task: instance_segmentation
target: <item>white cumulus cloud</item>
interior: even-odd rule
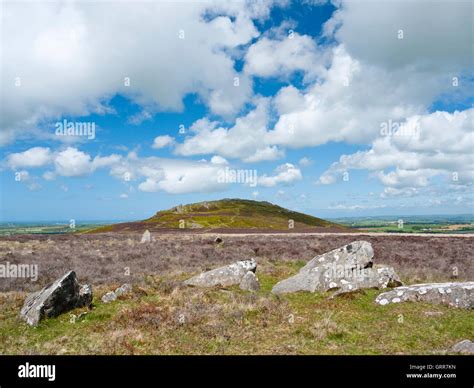
[[[280,184],[289,185],[297,181],[302,179],[302,174],[299,168],[290,163],[286,163],[279,166],[275,169],[275,175],[267,176],[269,175],[264,175],[258,178],[258,185],[266,187],[273,187]]]

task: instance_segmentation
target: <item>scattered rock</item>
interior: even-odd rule
[[[454,345],[451,350],[454,352],[458,353],[467,354],[474,354],[474,342],[466,339]]]
[[[253,259],[238,262],[211,270],[212,271],[205,272],[191,278],[184,282],[185,285],[201,287],[211,287],[219,285],[226,287],[228,286],[240,284],[246,273],[250,271],[255,272],[257,265],[254,259]]]
[[[468,309],[474,308],[474,282],[452,282],[448,283],[435,283],[419,284],[402,287],[398,287],[390,291],[381,294],[375,299],[376,303],[383,305],[408,301],[420,301],[435,304],[442,304],[454,307]]]
[[[103,303],[108,303],[116,300],[119,296],[123,295],[132,291],[132,287],[129,283],[125,283],[114,291],[110,291],[103,295],[101,299]]]
[[[253,271],[248,271],[244,276],[241,281],[239,286],[241,290],[250,291],[257,291],[260,289],[260,285],[258,279]]]
[[[365,241],[355,241],[350,244],[318,256],[309,261],[296,275],[282,281],[278,283],[273,287],[272,292],[277,293],[288,293],[300,291],[305,291],[314,292],[319,291],[323,292],[331,290],[336,292],[333,296],[343,293],[351,292],[365,288],[383,288],[403,285],[392,267],[373,267],[373,258],[374,254],[373,249],[370,243]]]
[[[115,295],[118,297],[124,294],[129,293],[132,291],[132,287],[130,284],[126,283],[119,287],[115,290]]]
[[[224,240],[220,237],[218,236],[214,239],[214,243],[219,244],[221,244],[223,241]]]
[[[140,242],[143,243],[150,243],[151,241],[151,232],[150,234],[149,230],[145,230],[145,232],[143,234]]]
[[[28,295],[21,310],[20,315],[21,319],[25,320],[30,326],[37,326],[40,321],[46,317],[55,317],[72,309],[86,306],[90,307],[92,300],[92,289],[90,285],[86,285],[80,286],[78,282],[74,271],[69,271],[63,276],[41,290],[32,294]]]
[[[103,303],[108,303],[116,300],[117,299],[117,295],[114,292],[110,291],[103,295],[101,299]]]

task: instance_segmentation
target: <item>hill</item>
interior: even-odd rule
[[[216,201],[208,201],[185,205],[180,205],[167,210],[157,212],[154,216],[143,221],[131,222],[110,225],[97,228],[90,232],[106,232],[117,231],[126,232],[130,231],[159,230],[163,231],[180,229],[200,231],[205,231],[210,229],[214,231],[246,230],[261,231],[267,230],[278,231],[341,231],[347,229],[342,226],[325,220],[302,213],[292,211],[265,201],[258,201],[238,199],[225,199]]]

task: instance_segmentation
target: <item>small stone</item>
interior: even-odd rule
[[[115,291],[115,295],[118,297],[124,294],[130,293],[132,291],[132,287],[130,284],[126,283],[116,289]]]
[[[103,303],[108,303],[116,300],[117,298],[116,294],[114,292],[110,291],[103,295],[101,299]]]
[[[149,230],[145,230],[145,232],[143,234],[140,242],[143,243],[150,243],[151,241],[151,232],[150,234]]]

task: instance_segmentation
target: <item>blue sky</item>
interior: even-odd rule
[[[472,2],[436,2],[436,7],[413,1],[360,2],[334,1],[205,2],[85,3],[3,3],[2,27],[3,41],[0,131],[1,164],[0,221],[103,220],[141,219],[178,204],[225,198],[266,200],[285,207],[323,217],[347,217],[373,215],[473,214],[473,185],[474,178],[473,101]],[[76,129],[83,124],[94,127],[94,135],[60,136],[55,129],[65,121]],[[256,176],[256,180],[221,180],[222,171],[242,172],[242,176]]]

